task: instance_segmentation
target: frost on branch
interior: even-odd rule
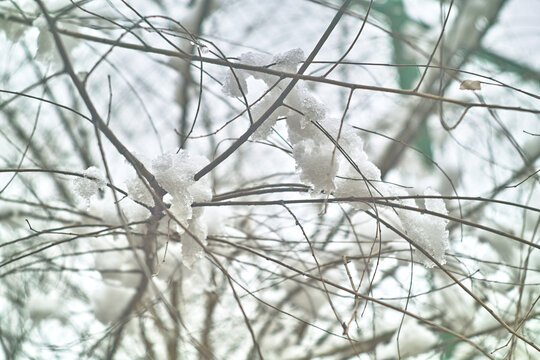
[[[448,221],[447,219],[410,210],[401,209],[397,210],[405,233],[417,244],[435,258],[439,263],[446,264],[445,252],[448,248],[448,237],[449,233],[446,229]],[[443,215],[448,215],[443,199],[425,199],[425,209]],[[423,254],[422,255],[417,249],[418,259],[422,261],[426,267],[433,267],[435,264]],[[404,206],[417,207],[413,199],[406,199],[401,201]],[[428,196],[441,196],[432,189],[427,189],[424,194]]]

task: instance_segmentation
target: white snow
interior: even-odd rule
[[[282,106],[281,106],[272,112],[272,113],[264,122],[255,132],[252,136],[252,140],[263,140],[267,138],[272,131],[272,128],[276,122],[279,117],[283,117],[287,115],[288,109]],[[251,113],[254,121],[256,121],[275,103],[281,92],[277,89],[273,89],[251,109]]]
[[[334,145],[321,130],[316,127],[314,123],[319,123],[323,128],[331,127],[332,120],[327,120],[325,106],[309,93],[302,84],[299,84],[291,93],[287,98],[287,104],[292,107],[287,116],[287,123],[289,140],[293,147],[293,153],[301,180],[306,183],[313,186],[314,192],[325,191],[327,193],[335,189],[334,180],[339,168],[338,157],[340,155],[332,157]]]
[[[372,197],[387,196],[392,193],[396,195],[407,195],[404,191],[381,182],[381,171],[370,161],[363,148],[363,141],[350,125],[346,124],[341,125],[339,120],[327,117],[326,105],[311,94],[303,83],[298,83],[289,94],[284,102],[288,107],[279,107],[253,135],[253,139],[264,139],[269,135],[277,117],[285,115],[289,140],[293,148],[293,154],[301,181],[311,186],[314,194],[324,192],[339,197]],[[448,221],[442,218],[413,211],[399,210],[398,213],[404,230],[416,243],[430,254],[440,263],[445,264],[445,252],[448,247],[448,232],[446,228]],[[259,66],[268,66],[285,72],[295,72],[299,62],[305,57],[300,49],[294,49],[285,53],[271,57],[267,55],[250,52],[242,54],[239,59],[241,63]],[[257,120],[275,101],[283,87],[278,85],[257,105],[253,109],[253,115]],[[263,73],[235,71],[243,90],[247,93],[246,79],[249,75],[264,80],[270,88],[277,78]],[[426,209],[446,216],[447,212],[443,199],[425,199]],[[231,73],[228,73],[223,90],[227,95],[238,96],[239,89]],[[429,259],[417,251],[418,258],[428,267],[435,266]],[[368,208],[367,203],[357,202],[350,204],[358,209],[364,210]],[[403,200],[402,204],[416,207],[414,200]],[[425,195],[438,195],[435,191],[427,190]],[[341,151],[333,142],[338,141]]]
[[[285,116],[287,125],[289,141],[293,147],[293,154],[300,177],[302,181],[312,186],[315,193],[322,191],[329,193],[335,189],[337,196],[367,196],[371,192],[367,188],[364,179],[380,181],[380,173],[377,167],[369,161],[367,156],[363,150],[363,144],[361,138],[353,133],[353,129],[347,124],[339,134],[339,120],[327,118],[326,106],[312,94],[302,83],[298,83],[289,94],[284,102],[288,107],[279,107],[274,112],[252,136],[253,140],[265,139],[269,134],[278,117]],[[300,49],[294,49],[272,57],[268,55],[251,52],[244,53],[240,57],[241,63],[262,67],[266,66],[285,72],[296,72],[298,65],[304,58],[304,52]],[[247,84],[246,79],[250,76],[264,80],[269,88],[274,84],[277,77],[258,72],[235,70],[237,81],[231,72],[228,71],[222,91],[226,94],[232,96],[239,96],[240,90],[238,83],[242,86],[242,90],[247,93]],[[285,84],[280,84],[274,88],[257,104],[253,107],[252,114],[256,120],[274,104]],[[321,125],[335,141],[339,137],[339,143],[353,159],[360,169],[361,174],[350,164],[336,148],[331,139],[315,125]],[[336,186],[335,179],[341,166],[345,169],[342,176],[353,179],[342,179]],[[373,189],[371,193],[378,194]]]
[[[336,189],[334,193],[335,197],[373,197],[386,196],[388,192],[386,184],[381,182],[381,176],[380,171],[373,163],[368,160],[367,155],[362,149],[360,154],[353,158],[354,163],[358,170],[351,164],[347,161],[343,166],[344,172],[340,177],[336,179]],[[358,209],[368,209],[367,203],[355,202],[350,204]]]
[[[408,236],[437,260],[441,264],[446,264],[445,252],[448,248],[448,232],[446,228],[448,220],[437,216],[425,214],[415,211],[401,209],[397,211],[401,221],[404,230]],[[425,209],[443,215],[448,215],[446,207],[442,199],[425,199]],[[422,261],[426,267],[433,267],[435,264],[424,255],[417,250],[415,253],[420,261]],[[411,199],[401,200],[402,204],[407,206],[416,207],[415,201]],[[441,195],[431,189],[427,189],[424,194],[439,196]]]
[[[190,270],[195,262],[203,257],[204,253],[203,248],[190,234],[186,233],[182,235],[182,262]],[[197,208],[193,211],[200,213],[192,219],[189,224],[188,231],[206,246],[207,228],[205,223],[202,218],[203,208]]]
[[[333,181],[338,169],[336,160],[332,158],[332,152],[333,148],[328,144],[323,144],[317,143],[311,139],[307,138],[305,140],[295,144],[293,148],[293,154],[297,164],[297,168],[300,174],[300,179],[304,182],[312,185],[315,191],[319,191],[323,190],[328,193],[334,189],[334,185]]]
[[[128,191],[129,197],[135,201],[151,206],[155,204],[151,194],[141,179],[137,176],[129,179],[125,182]]]
[[[79,177],[75,178],[73,182],[75,191],[79,196],[87,201],[92,197],[98,193],[98,190],[105,190],[106,186],[106,182],[101,173],[100,170],[93,166],[87,169],[82,173],[85,177]]]
[[[293,49],[284,53],[273,56],[266,54],[251,52],[247,52],[240,55],[239,59],[239,63],[259,67],[267,67],[271,69],[286,72],[296,72],[297,66],[304,58],[304,52],[300,49]],[[234,73],[229,69],[225,75],[223,82],[222,92],[226,95],[232,97],[239,97],[243,93],[248,94],[247,82],[247,78],[251,76],[257,79],[263,80],[269,87],[275,84],[279,79],[277,76],[255,71],[250,71],[238,69],[234,69]]]
[[[194,174],[209,161],[201,156],[190,154],[182,149],[178,154],[166,153],[155,158],[151,163],[151,170],[159,184],[167,193],[167,200],[171,205],[169,210],[174,217],[181,225],[171,222],[173,230],[181,235],[182,245],[182,254],[184,265],[189,267],[202,256],[203,248],[188,233],[184,234],[186,228],[204,244],[207,235],[206,226],[201,219],[204,213],[204,208],[192,209],[191,203],[209,201],[213,196],[208,178],[204,177],[198,181],[194,181]],[[153,205],[153,198],[139,178],[133,178],[127,182],[129,195],[132,199],[144,202],[149,205]],[[167,219],[161,221],[169,223]]]
[[[296,48],[281,54],[277,54],[277,55],[273,57],[273,61],[276,65],[276,68],[281,71],[288,72],[296,72],[298,64],[304,60],[305,56],[303,50],[299,48]]]
[[[247,75],[244,71],[238,70],[230,70],[226,75],[223,81],[222,91],[226,96],[233,97],[241,97],[242,93],[247,94]]]

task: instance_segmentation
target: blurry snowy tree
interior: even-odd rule
[[[216,0],[2,0],[0,6],[0,359],[484,359],[539,359],[540,329],[539,183],[540,153],[540,53],[539,2],[532,0],[346,0],[234,1]]]

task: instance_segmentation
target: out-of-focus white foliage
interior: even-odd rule
[[[193,210],[193,216],[188,225],[188,231],[182,237],[182,259],[183,263],[187,268],[191,268],[196,261],[203,257],[203,249],[199,243],[199,240],[204,245],[208,244],[206,240],[207,234],[207,227],[203,218],[204,208],[198,208]]]
[[[223,208],[219,207],[207,207],[204,212],[204,216],[206,220],[207,231],[208,235],[216,235],[227,234],[227,231],[225,227],[224,220],[226,216],[226,212]]]
[[[8,40],[13,43],[18,42],[25,33],[28,28],[24,25],[8,21],[0,18],[0,31],[3,32]]]
[[[84,177],[78,177],[74,179],[74,189],[77,194],[88,202],[92,196],[97,195],[99,190],[104,191],[106,187],[106,182],[101,173],[100,170],[93,166],[86,169],[83,173]]]
[[[140,283],[142,275],[142,271],[137,261],[136,256],[144,262],[145,256],[143,250],[132,250],[127,241],[123,238],[108,242],[106,238],[100,241],[100,252],[94,252],[94,263],[95,267],[101,274],[103,279],[112,284],[119,284],[125,287],[133,288],[137,287]]]
[[[63,309],[64,302],[60,294],[53,292],[46,294],[38,292],[33,292],[28,299],[26,303],[28,314],[33,321],[38,322],[47,319],[56,318],[62,320],[66,317],[65,316]]]
[[[436,310],[444,319],[448,325],[457,326],[458,331],[464,331],[475,328],[479,330],[482,329],[478,320],[482,317],[479,312],[485,313],[481,310],[479,311],[474,301],[471,297],[463,296],[464,292],[462,288],[448,280],[447,276],[435,271],[434,282],[436,287],[441,289],[434,294],[435,296],[431,299],[433,302],[433,306]],[[486,314],[481,314],[485,317]],[[494,326],[494,323],[489,324]]]
[[[92,294],[92,303],[95,316],[102,324],[107,324],[118,320],[122,313],[127,307],[130,301],[136,293],[136,290],[132,288],[128,288],[115,284],[102,283]]]
[[[399,343],[399,352],[402,358],[421,354],[433,347],[438,342],[438,337],[424,326],[420,324],[415,320],[406,318],[399,334],[399,340],[398,337],[398,333],[395,334],[392,341],[382,347],[381,351],[378,354],[378,358],[387,360],[396,359],[396,347]]]
[[[108,225],[118,226],[122,225],[122,221],[118,214],[117,204],[115,204],[114,199],[110,194],[106,192],[104,198],[93,197],[90,199],[87,211],[91,215],[96,217],[102,220],[102,222]],[[150,215],[149,210],[131,201],[123,200],[120,205],[121,212],[124,218],[128,222],[136,222],[146,220]],[[96,220],[84,219],[84,223],[95,224]],[[144,228],[144,225],[133,225],[133,229],[140,229]]]
[[[54,59],[56,52],[54,41],[52,34],[49,30],[49,26],[44,16],[41,16],[34,20],[33,25],[37,27],[39,31],[37,42],[38,47],[36,59],[45,62]]]

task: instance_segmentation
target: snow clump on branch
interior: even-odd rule
[[[126,181],[128,196],[132,201],[124,200],[119,205],[127,223],[139,222],[139,224],[130,224],[133,240],[115,235],[103,237],[93,245],[95,269],[100,272],[103,282],[91,296],[95,317],[104,324],[117,321],[132,299],[141,283],[143,272],[141,261],[150,267],[149,271],[164,283],[180,276],[182,266],[191,269],[204,253],[201,244],[206,245],[207,223],[203,207],[192,208],[193,202],[203,202],[211,200],[212,194],[210,184],[207,177],[195,182],[194,176],[198,169],[209,161],[203,157],[194,155],[182,150],[178,154],[168,153],[159,156],[152,161],[143,161],[160,185],[168,193],[162,198],[169,210],[159,221],[154,251],[147,253],[143,246],[143,239],[140,235],[145,233],[145,222],[151,215],[148,209],[156,204],[146,182],[136,175]],[[107,199],[94,200],[89,206],[89,213],[112,225],[119,225],[117,217],[113,215],[115,204]],[[89,177],[77,180],[80,194],[89,199],[103,183],[98,182],[101,178],[96,168],[91,168],[84,172]],[[153,265],[149,264],[148,260],[152,261]]]
[[[445,229],[448,223],[447,219],[429,214],[424,214],[421,209],[417,211],[402,209],[396,209],[405,232],[410,239],[427,252],[440,264],[446,264],[445,253],[449,246],[448,241],[449,232]],[[444,216],[448,214],[444,201],[439,198],[426,198],[424,201],[426,210],[439,214]],[[430,268],[435,266],[435,263],[426,256],[417,250],[416,254],[419,260],[423,262],[426,267]],[[400,204],[411,207],[417,208],[414,199],[403,199]],[[426,189],[423,195],[430,196],[440,196],[440,194],[431,189]],[[400,195],[407,195],[403,191]]]
[[[73,183],[75,192],[78,195],[89,203],[90,198],[98,193],[99,190],[104,191],[107,184],[100,171],[100,170],[93,166],[91,166],[82,173],[83,177],[79,177],[75,179]]]
[[[353,128],[344,123],[340,130],[339,120],[328,118],[326,106],[310,92],[302,83],[298,83],[288,95],[283,104],[280,104],[253,135],[254,140],[266,139],[278,117],[286,117],[289,139],[293,148],[293,154],[301,180],[311,185],[315,192],[336,192],[337,196],[365,196],[374,195],[382,191],[368,188],[375,186],[367,181],[380,181],[380,173],[374,164],[369,161],[367,155],[363,150],[362,138],[353,133]],[[281,92],[287,85],[287,81],[280,81],[279,77],[262,72],[239,70],[227,73],[222,90],[226,95],[236,97],[248,92],[246,79],[250,76],[263,80],[270,89],[263,99],[253,106],[252,114],[255,122],[275,104]],[[240,63],[291,73],[296,72],[298,64],[305,58],[301,49],[294,49],[287,52],[273,56],[248,52],[240,56]],[[340,168],[344,169],[342,177],[349,179],[359,177],[359,170],[362,175],[360,181],[335,181]],[[354,160],[347,159],[342,153],[353,154]],[[335,146],[338,141],[340,146]]]
[[[297,64],[304,60],[304,54],[302,50],[298,48],[275,56],[251,52],[243,53],[239,58],[239,63],[247,65],[270,69],[278,71],[289,72],[296,72]],[[279,80],[279,76],[264,73],[264,72],[235,69],[231,69],[231,71],[227,72],[223,83],[222,92],[226,95],[232,97],[241,97],[243,92],[246,96],[248,92],[247,80],[250,76],[262,80],[270,87]]]
[[[252,109],[253,120],[257,121],[273,107],[277,107],[251,137],[255,140],[265,139],[270,133],[278,117],[285,117],[297,170],[302,181],[312,186],[313,194],[321,193],[332,194],[337,197],[361,197],[365,198],[408,195],[395,186],[382,182],[381,173],[377,166],[371,162],[364,148],[362,140],[351,126],[339,120],[328,117],[326,106],[318,99],[299,81],[282,103],[276,102],[288,83],[277,76],[257,71],[236,69],[227,73],[222,90],[228,96],[237,97],[248,93],[247,78],[251,76],[264,81],[269,89],[262,99],[255,104]],[[399,209],[398,213],[403,231],[417,244],[441,264],[445,264],[445,251],[448,247],[447,220],[441,217],[426,215],[416,211]],[[297,71],[297,66],[304,58],[302,50],[295,49],[275,56],[250,52],[241,54],[239,63],[292,73]],[[425,208],[445,216],[447,212],[443,199],[425,199]],[[368,201],[358,201],[350,204],[360,210],[367,210],[370,205]],[[431,267],[435,264],[424,255],[420,253],[419,257],[426,267]],[[416,207],[414,200],[402,200],[403,205]],[[425,195],[439,195],[431,190],[427,190]]]
[[[173,224],[174,229],[182,238],[182,263],[189,268],[194,264],[196,260],[203,256],[203,249],[192,236],[193,235],[206,246],[207,227],[203,217],[205,208],[197,208],[193,209],[191,205],[195,202],[211,201],[212,195],[211,188],[207,176],[195,182],[194,176],[200,167],[209,161],[205,158],[182,150],[177,154],[167,153],[159,156],[152,161],[151,170],[160,186],[169,194],[165,197],[170,204],[169,211],[172,215],[172,219],[167,218],[165,222]],[[140,178],[134,176],[127,184],[129,197],[134,200],[154,207],[154,201],[151,194]]]
[[[195,182],[194,176],[198,169],[209,161],[205,158],[181,150],[178,154],[168,153],[159,156],[152,161],[144,161],[161,187],[167,192],[163,199],[168,208],[168,214],[159,220],[159,233],[164,234],[174,234],[175,239],[171,240],[170,250],[180,252],[166,258],[173,262],[169,265],[176,269],[180,268],[177,263],[181,252],[181,264],[190,269],[204,254],[201,244],[206,245],[207,229],[207,218],[203,207],[192,208],[192,203],[210,201],[212,197],[211,185],[207,177]],[[140,274],[129,273],[140,269],[134,259],[134,255],[131,250],[124,250],[131,245],[126,241],[115,240],[115,244],[100,243],[99,249],[111,249],[123,247],[121,251],[112,251],[109,256],[100,253],[96,260],[96,269],[119,269],[119,274],[104,272],[102,274],[104,280],[115,282],[129,288],[138,286]],[[106,221],[110,225],[117,226],[122,224],[118,218],[114,202],[110,199],[97,199],[93,196],[105,189],[106,183],[97,168],[92,167],[83,172],[85,177],[74,179],[74,189],[87,203],[87,209],[90,214]],[[132,201],[121,201],[121,211],[127,223],[140,222],[129,226],[135,233],[145,233],[144,223],[151,215],[148,209],[155,205],[154,199],[145,182],[136,175],[126,181],[128,196]],[[170,239],[166,236],[158,236],[158,252]],[[137,236],[135,246],[140,246]],[[171,246],[175,240],[179,246]],[[144,259],[144,253],[138,256]],[[162,274],[168,274],[172,271],[166,271]]]
[[[4,33],[8,41],[15,43],[21,40],[28,34],[34,34],[29,31],[33,26],[39,31],[36,39],[37,49],[35,59],[44,64],[54,63],[59,66],[62,65],[62,60],[57,50],[57,47],[48,23],[44,15],[35,1],[27,0],[20,0],[22,1],[0,3],[0,33]],[[68,0],[47,0],[46,6],[50,14],[72,6],[72,2]],[[61,36],[62,44],[69,55],[79,42],[73,37]],[[58,21],[54,24],[58,29],[73,30],[77,30],[78,26],[68,22]],[[22,23],[22,20],[28,20],[32,19],[32,26]]]

